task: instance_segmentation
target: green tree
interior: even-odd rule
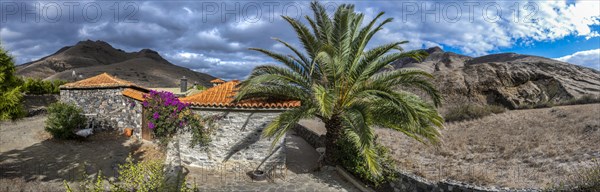
[[[311,8],[314,13],[314,17],[305,16],[310,28],[298,20],[287,16],[282,16],[293,28],[304,49],[304,53],[281,39],[274,39],[291,50],[295,55],[286,55],[263,49],[251,48],[278,61],[285,66],[266,65],[256,67],[247,79],[240,84],[240,90],[236,100],[257,99],[285,99],[301,101],[301,107],[291,109],[281,114],[262,131],[265,137],[273,137],[276,142],[302,118],[320,118],[326,125],[326,146],[325,163],[339,165],[339,160],[336,156],[340,150],[340,140],[347,139],[358,148],[370,172],[376,175],[381,173],[381,167],[377,162],[378,157],[374,147],[374,127],[381,127],[396,130],[424,143],[439,143],[439,128],[442,128],[443,120],[435,108],[441,104],[441,97],[439,93],[429,81],[433,77],[425,72],[413,69],[390,70],[390,63],[402,58],[422,59],[427,54],[419,51],[404,52],[400,46],[407,41],[388,43],[367,50],[367,45],[374,35],[386,24],[392,22],[391,17],[378,23],[384,12],[380,13],[371,21],[363,25],[364,14],[354,12],[354,5],[340,5],[331,18],[326,11],[323,5],[313,1]],[[405,88],[416,88],[431,97],[432,105],[409,91]]]
[[[22,105],[22,97],[21,88],[22,80],[15,75],[15,67],[14,62],[12,56],[7,53],[0,44],[0,120],[13,119],[19,118],[25,116],[25,112]]]

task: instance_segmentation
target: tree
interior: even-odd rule
[[[12,56],[11,56],[0,46],[0,120],[10,119],[14,119],[19,118],[24,116],[25,114],[23,107],[21,103],[22,99],[22,94],[20,90],[20,85],[22,84],[22,80],[15,75],[15,67]]]
[[[331,18],[323,6],[316,2],[312,2],[311,7],[314,17],[305,16],[310,28],[298,20],[287,16],[282,16],[294,29],[305,51],[303,52],[283,40],[274,39],[291,50],[295,55],[286,55],[259,48],[251,48],[272,58],[285,66],[266,65],[255,67],[248,79],[242,82],[236,100],[259,99],[301,100],[301,107],[291,109],[282,113],[263,130],[263,136],[274,137],[274,144],[302,118],[320,118],[326,125],[326,147],[325,162],[334,165],[340,163],[335,154],[340,150],[340,139],[348,139],[358,148],[367,165],[370,172],[376,175],[381,172],[381,167],[376,162],[378,157],[374,150],[374,127],[388,128],[399,131],[423,143],[438,143],[440,134],[438,128],[442,128],[443,120],[436,109],[441,103],[441,97],[439,93],[429,81],[433,77],[425,72],[414,69],[389,70],[390,63],[399,59],[408,57],[420,60],[427,54],[420,51],[404,52],[400,46],[408,41],[397,42],[376,46],[370,50],[365,48],[374,35],[386,24],[392,22],[391,17],[378,23],[384,12],[379,13],[373,20],[363,26],[363,14],[354,12],[354,5],[340,5]],[[431,99],[432,105],[411,92],[406,88],[415,88],[426,93]]]

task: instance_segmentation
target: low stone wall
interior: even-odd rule
[[[210,117],[215,119],[215,128],[214,133],[211,137],[212,141],[205,147],[196,146],[194,147],[190,146],[191,137],[191,133],[185,133],[178,135],[181,161],[187,165],[212,169],[220,169],[232,171],[250,171],[254,169],[263,161],[265,162],[260,169],[269,171],[278,168],[282,168],[285,164],[285,136],[274,146],[273,151],[271,149],[272,139],[261,138],[262,131],[281,111],[242,110],[228,109],[193,109],[194,112],[204,117]]]
[[[324,147],[325,147],[325,142],[324,144],[325,139],[324,135],[319,134],[314,131],[299,124],[297,124],[293,129],[296,135],[297,135],[304,139],[308,143],[315,148]]]
[[[418,176],[408,173],[400,171],[397,171],[398,175],[398,179],[392,182],[388,183],[380,189],[377,191],[390,191],[392,190],[396,192],[413,191],[424,191],[447,192],[486,192],[509,191],[537,191],[532,189],[512,189],[506,188],[484,187],[472,185],[456,181],[450,180],[445,180],[437,182],[433,182]]]
[[[525,192],[538,191],[534,189],[523,189],[495,188],[493,187],[489,188],[472,185],[455,181],[449,180],[434,182],[413,174],[407,173],[396,169],[398,177],[395,181],[385,184],[376,190],[379,191],[387,191],[385,192],[393,191],[397,192],[414,191],[453,192],[484,192],[507,191],[521,191]],[[318,147],[324,146],[324,142],[325,138],[324,135],[319,134],[301,125],[297,125],[294,130],[296,134],[304,139],[315,148]]]
[[[60,102],[72,103],[82,108],[85,114],[97,114],[95,121],[101,124],[96,126],[101,129],[116,130],[122,132],[125,127],[134,128],[134,135],[139,138],[141,134],[141,114],[142,108],[141,103],[137,101],[122,95],[123,88],[113,88],[111,89],[64,89],[60,90]]]

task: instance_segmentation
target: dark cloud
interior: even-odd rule
[[[4,2],[0,3],[0,37],[3,46],[16,56],[18,63],[24,63],[53,53],[62,47],[87,39],[106,41],[115,47],[128,51],[137,51],[144,48],[149,48],[157,51],[172,63],[220,77],[229,79],[245,77],[254,66],[266,63],[273,63],[270,59],[247,49],[251,47],[265,48],[290,53],[283,47],[276,44],[272,37],[283,39],[295,45],[299,45],[293,30],[279,15],[286,15],[299,18],[304,15],[311,14],[308,1],[241,1],[237,2],[182,1],[169,2],[153,1],[135,1],[131,2],[115,1],[86,2],[46,1],[37,2],[27,1]],[[592,15],[564,13],[589,13],[581,9],[598,7],[597,3],[589,5],[575,6],[568,7],[566,3],[558,2],[536,2],[540,9],[538,18],[546,19],[534,23],[512,22],[508,19],[493,22],[483,17],[482,4],[472,14],[476,15],[471,22],[463,2],[441,2],[377,1],[377,3],[355,2],[357,11],[363,12],[366,16],[365,20],[370,20],[379,11],[387,11],[385,17],[392,17],[396,20],[390,24],[374,38],[370,46],[394,41],[407,40],[412,41],[404,48],[413,49],[435,46],[447,46],[456,48],[469,55],[478,55],[504,47],[511,47],[517,39],[538,41],[559,39],[567,35],[576,35],[590,37],[598,35],[598,31],[586,31],[586,27],[600,24],[600,17]],[[456,23],[452,21],[459,13],[450,9],[454,4],[458,4],[461,17]],[[497,5],[507,11],[515,2],[501,2]],[[341,2],[325,2],[331,11]],[[579,24],[567,25],[562,20],[584,21]],[[439,5],[434,15],[423,9],[429,9]],[[559,10],[561,14],[557,14],[555,10]]]

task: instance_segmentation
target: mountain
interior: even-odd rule
[[[422,69],[434,75],[435,79],[434,83],[444,96],[446,100],[445,104],[453,105],[468,102],[482,104],[490,104],[501,105],[513,109],[525,105],[537,104],[547,102],[558,102],[580,97],[586,95],[593,95],[597,96],[600,92],[600,71],[551,59],[536,56],[507,53],[495,54],[478,57],[472,57],[444,51],[438,46],[424,50],[430,55],[421,62],[410,59],[404,59],[394,62],[393,67],[398,68],[408,68],[413,67]]]
[[[55,79],[60,79],[72,81],[93,76],[105,72],[146,87],[174,87],[178,85],[179,79],[185,76],[188,80],[189,84],[197,83],[206,86],[210,86],[209,81],[215,79],[215,77],[172,64],[160,56],[158,52],[148,49],[143,49],[138,52],[126,52],[120,49],[116,49],[106,42],[86,40],[88,41],[81,41],[72,46],[67,46],[62,48],[53,54],[37,60],[17,66],[17,74],[21,76],[46,79],[50,80]],[[72,75],[75,70],[75,76]]]

